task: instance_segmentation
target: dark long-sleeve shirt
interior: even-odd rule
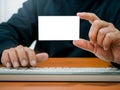
[[[1,55],[3,50],[8,49],[12,47],[17,47],[15,46],[22,44],[20,45],[29,46],[32,42],[33,40],[38,39],[38,16],[75,16],[77,12],[90,12],[94,13],[100,18],[105,21],[110,22],[114,24],[116,28],[120,30],[120,0],[28,0],[28,1],[24,3],[22,8],[20,9],[19,9],[18,13],[13,15],[7,22],[0,24],[0,55]],[[93,57],[95,56],[91,53],[84,50],[80,49],[76,47],[72,44],[72,41],[38,41],[35,50],[37,53],[42,52],[46,52],[48,53],[50,57]],[[89,40],[88,35],[90,27],[91,26],[89,22],[84,20],[81,20],[80,25],[80,37]]]

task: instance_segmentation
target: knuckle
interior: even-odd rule
[[[6,49],[6,50],[3,51],[3,55],[5,53],[8,53],[10,51]]]
[[[89,38],[93,40],[95,39],[96,35],[94,34],[89,34]]]
[[[8,54],[11,54],[15,52],[15,48],[11,48],[8,50]]]
[[[92,16],[96,17],[96,14],[95,13],[91,13],[91,17]]]
[[[31,55],[35,55],[35,53],[32,49],[31,51],[29,51],[30,56]]]
[[[10,52],[16,49],[14,48],[10,48],[9,51]]]
[[[31,49],[27,48],[26,47],[26,52],[29,58],[35,57],[35,51]]]
[[[24,47],[25,51],[26,50],[30,49],[28,47]]]
[[[113,27],[114,25],[112,23],[108,23],[108,25]]]
[[[2,53],[2,57],[0,58],[6,57],[6,54],[10,53],[9,52],[9,50],[4,50]]]
[[[20,45],[15,48],[21,49],[19,48],[23,48],[23,46],[21,45]]]
[[[99,32],[101,34],[105,34],[106,33],[104,29],[100,29]]]
[[[112,37],[112,35],[113,34],[110,33],[106,34],[106,37],[109,39],[113,38]]]
[[[33,52],[35,51],[27,47],[25,47],[25,50],[28,52]]]
[[[28,55],[29,61],[32,60],[36,60],[36,56],[34,52],[28,52]]]
[[[93,24],[98,26],[101,22],[101,20],[95,20],[93,23]]]

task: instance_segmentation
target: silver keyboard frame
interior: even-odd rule
[[[81,70],[76,70],[76,69],[76,68],[72,68],[70,69],[73,69],[73,71],[69,70],[70,68],[33,68],[28,69],[24,70],[26,69],[20,69],[22,68],[15,70],[17,69],[11,69],[9,70],[5,68],[4,67],[1,71],[0,69],[0,81],[82,81],[86,82],[87,81],[94,82],[98,81],[96,82],[120,82],[120,70],[115,68],[106,68],[108,69],[104,68],[103,69],[99,68],[77,68],[77,69],[79,69]],[[4,71],[7,70],[9,71]]]

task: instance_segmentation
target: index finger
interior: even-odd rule
[[[80,18],[88,21],[92,24],[94,21],[99,20],[100,20],[99,17],[98,18],[95,14],[91,13],[81,12],[83,13],[77,13],[77,16],[80,16]]]

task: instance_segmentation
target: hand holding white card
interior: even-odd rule
[[[39,16],[39,40],[42,41],[56,40],[60,41],[58,40],[79,40],[80,28],[80,18],[77,16]]]

